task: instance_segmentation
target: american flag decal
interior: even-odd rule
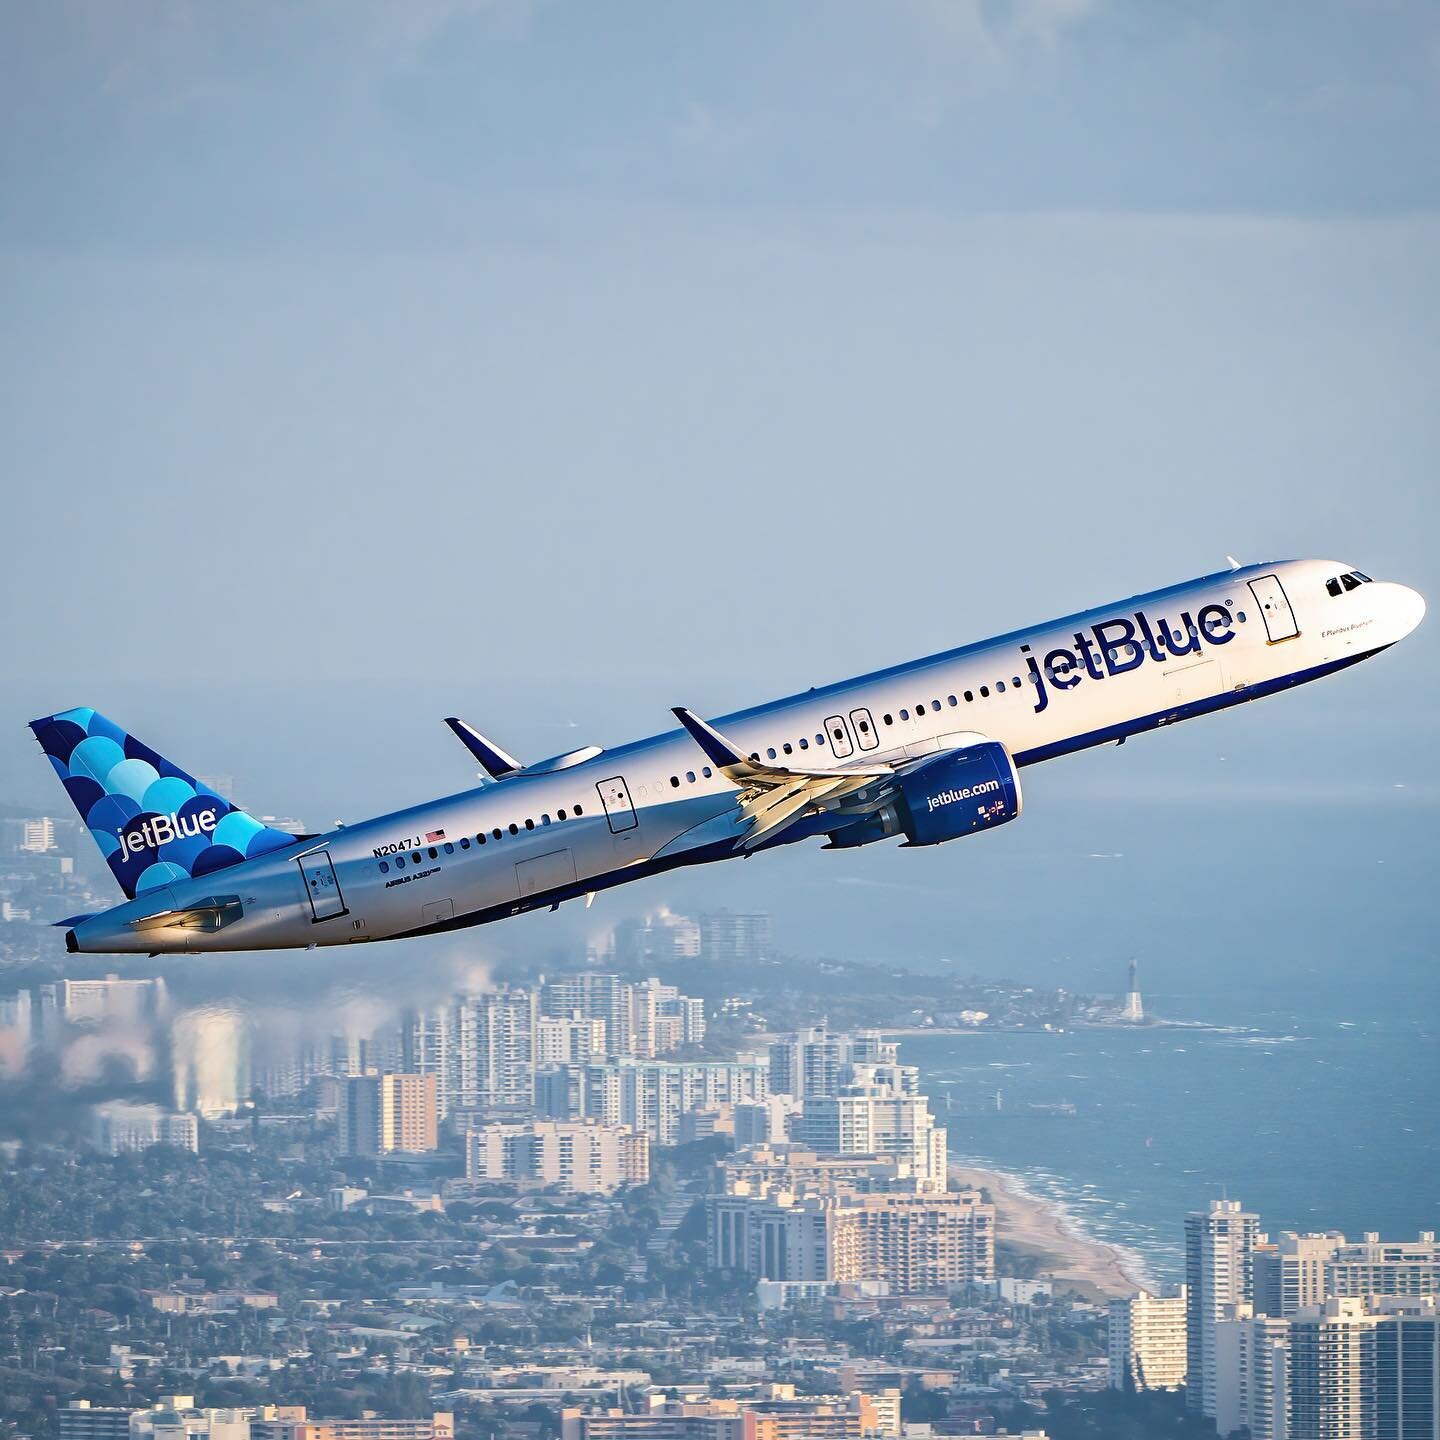
[[[444,840],[446,833],[444,829],[440,829],[426,833],[426,843],[433,843]]]

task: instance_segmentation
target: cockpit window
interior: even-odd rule
[[[1347,591],[1359,588],[1360,580],[1356,578],[1354,574],[1348,573],[1341,576],[1341,581]]]
[[[1373,583],[1370,577],[1359,571],[1350,572],[1359,580],[1364,583]]]
[[[1327,591],[1330,596],[1339,596],[1342,592],[1340,581],[1338,577],[1332,577],[1326,580],[1326,587]]]

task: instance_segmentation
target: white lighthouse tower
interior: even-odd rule
[[[1126,1023],[1136,1024],[1143,1023],[1145,1017],[1142,999],[1137,982],[1137,965],[1133,958],[1129,961],[1127,990],[1121,1016]]]

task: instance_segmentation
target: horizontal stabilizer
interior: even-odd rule
[[[180,928],[214,932],[242,917],[243,909],[239,896],[227,895],[204,898],[182,909],[165,910],[130,921],[130,928],[142,932],[168,928]]]
[[[519,761],[495,745],[466,722],[456,717],[447,717],[445,723],[492,778],[499,780],[514,774],[523,768]]]

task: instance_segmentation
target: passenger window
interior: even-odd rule
[[[418,851],[412,853],[411,858],[413,864],[418,865],[422,862],[422,854]]]
[[[867,721],[862,720],[859,727],[861,732],[867,734],[870,732],[870,727]]]
[[[773,746],[767,748],[766,754],[769,759],[773,760],[777,758],[777,751]]]
[[[551,816],[547,813],[542,813],[541,819],[541,823],[543,826],[547,826],[551,824]]]
[[[798,741],[798,745],[801,750],[808,750],[809,746],[809,740],[805,737],[801,737]]]
[[[460,844],[462,850],[469,850],[471,843],[468,837],[462,837]]]
[[[1338,577],[1332,577],[1326,580],[1326,588],[1329,595],[1333,597],[1338,596],[1343,592]]]
[[[1359,588],[1360,582],[1351,574],[1345,574],[1340,577],[1344,588],[1349,591]]]
[[[487,842],[487,838],[484,832],[482,832],[476,835],[476,840],[478,844],[483,846]]]
[[[678,775],[672,775],[670,778],[670,785],[674,788],[678,788],[680,783]]]
[[[980,688],[979,693],[982,698],[988,698],[989,694],[989,690],[988,686],[982,686]]]
[[[405,868],[406,861],[404,855],[397,855],[395,860],[396,868],[401,869]]]
[[[702,775],[707,779],[712,777],[713,771],[709,765],[702,767]]]
[[[891,714],[886,713],[882,718],[885,725],[890,726],[894,724],[894,720]]]
[[[443,847],[446,854],[453,855],[454,853],[454,846],[451,842],[446,842]]]
[[[382,860],[379,864],[379,869],[381,873],[388,873],[390,869],[389,863]]]
[[[956,694],[951,694],[947,697],[949,706],[953,708],[957,706],[958,703]]]
[[[902,708],[899,712],[899,717],[901,721],[908,721],[909,717],[909,711]]]
[[[1021,684],[1021,679],[1018,677],[1012,677],[1012,687],[1018,689]],[[1128,646],[1127,648],[1127,654],[1128,652]]]
[[[782,747],[784,754],[788,756],[793,754],[793,747],[790,742],[784,742]]]
[[[573,812],[576,817],[580,816],[584,813],[581,805],[577,804],[574,807]]]
[[[438,858],[438,850],[433,846],[428,848],[428,857],[433,860]]]
[[[499,828],[494,828],[492,832],[494,839],[498,841],[502,838],[502,830]]]
[[[558,820],[564,821],[567,817],[566,809],[562,808],[557,811]]]
[[[968,690],[964,692],[964,698],[967,703],[973,703],[974,696],[972,691]]]
[[[535,829],[535,827],[533,819],[528,818],[524,821],[524,825],[527,831]]]
[[[512,821],[507,827],[510,834],[513,836],[518,834],[518,825]]]
[[[1004,681],[998,681],[996,687],[997,694],[1004,693],[1006,687]],[[1114,652],[1112,650],[1112,658]]]
[[[686,779],[688,783],[695,783],[696,779],[696,775],[694,771],[686,771]]]

